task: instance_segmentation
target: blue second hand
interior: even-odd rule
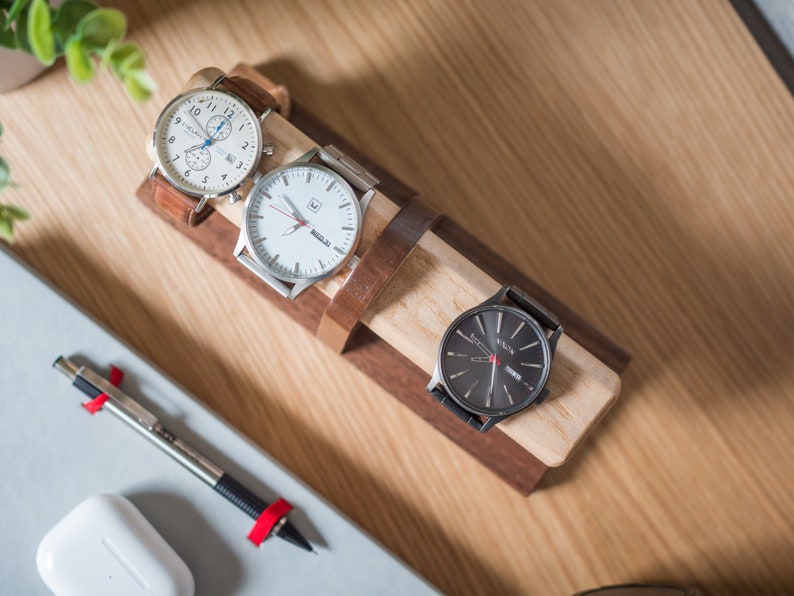
[[[205,140],[204,144],[204,148],[210,145],[214,137],[221,129],[226,123],[227,122],[222,122],[221,124],[217,126],[215,131],[209,138]]]

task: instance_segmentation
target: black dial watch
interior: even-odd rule
[[[455,415],[479,432],[485,432],[502,420],[534,403],[540,403],[548,394],[547,384],[557,343],[563,329],[555,317],[534,300],[515,287],[505,286],[496,294],[481,304],[463,313],[453,321],[444,334],[440,343],[435,370],[427,389],[430,394]]]

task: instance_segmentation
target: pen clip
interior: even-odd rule
[[[89,383],[108,396],[108,402],[123,414],[139,423],[151,431],[160,421],[154,415],[114,386],[108,381],[86,367],[82,367],[77,371],[77,376],[82,378]]]

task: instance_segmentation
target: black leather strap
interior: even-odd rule
[[[479,432],[481,432],[483,425],[482,421],[477,417],[460,406],[449,397],[444,390],[438,387],[429,392],[437,401],[464,422]]]
[[[553,331],[560,327],[560,324],[554,315],[539,303],[516,286],[510,286],[507,290],[506,296],[519,307],[529,314],[544,326]]]

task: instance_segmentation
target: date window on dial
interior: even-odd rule
[[[516,371],[508,365],[505,365],[504,370],[511,376],[516,380],[520,382],[522,381],[522,375],[521,375]]]
[[[234,155],[230,153],[227,153],[224,160],[231,164],[233,164],[234,163],[236,159]]]
[[[311,199],[307,205],[307,208],[313,212],[316,213],[319,211],[322,206],[322,203],[316,199],[315,198],[311,198]]]

